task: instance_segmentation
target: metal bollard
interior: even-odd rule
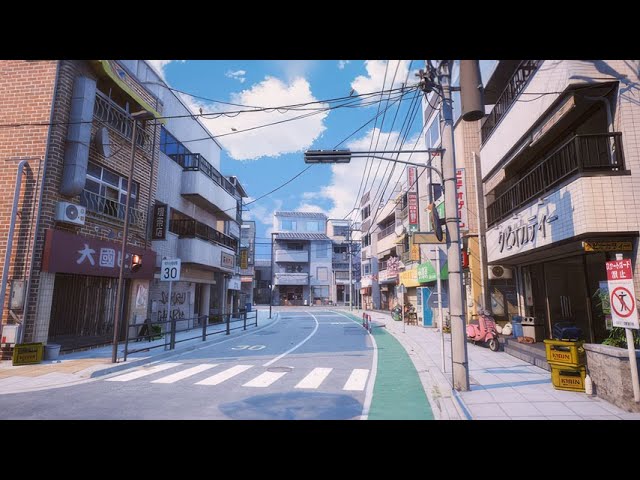
[[[208,317],[209,316],[205,315],[201,317],[202,319],[202,341],[205,341],[206,339],[206,332],[208,321]]]
[[[247,312],[244,312],[243,315],[243,330],[246,330]]]
[[[231,314],[227,314],[226,329],[226,335],[229,335],[230,333],[230,322]]]
[[[255,325],[257,328],[258,324],[258,311],[256,311],[255,314],[255,320],[256,318]]]

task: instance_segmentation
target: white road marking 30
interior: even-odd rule
[[[360,391],[364,390],[369,373],[369,369],[354,369],[351,374],[344,386],[342,390],[356,391]]]
[[[217,385],[247,370],[254,365],[237,365],[196,383],[196,385]]]
[[[327,377],[334,368],[315,368],[294,387],[296,388],[304,388],[315,389],[319,387],[320,385]]]
[[[124,382],[136,379],[156,373],[171,368],[181,365],[181,363],[164,363],[148,369],[135,370],[137,371],[107,379],[105,381],[111,381]]]
[[[219,364],[201,364],[194,367],[186,369],[186,370],[169,375],[153,381],[150,383],[156,383],[169,384],[174,383],[182,379],[184,379],[212,368]]]
[[[284,376],[288,372],[265,372],[248,382],[243,385],[245,387],[256,387],[263,388],[269,386],[280,378]]]

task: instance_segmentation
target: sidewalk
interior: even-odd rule
[[[33,391],[69,386],[118,371],[160,360],[178,353],[201,348],[230,339],[239,337],[247,333],[252,333],[269,325],[276,321],[278,317],[277,312],[274,310],[270,321],[268,308],[260,307],[254,311],[258,311],[258,327],[248,319],[246,332],[242,328],[242,323],[231,324],[231,328],[241,326],[236,330],[231,330],[229,335],[222,333],[211,335],[203,342],[202,337],[177,343],[175,350],[165,350],[162,346],[128,355],[127,361],[123,362],[124,350],[124,343],[120,343],[118,349],[118,364],[112,363],[112,345],[108,346],[60,355],[57,360],[44,361],[39,364],[18,366],[13,366],[11,360],[0,361],[0,395]],[[163,344],[165,339],[149,342],[145,340],[137,342],[129,341],[129,350],[136,350]],[[197,336],[201,329],[176,333],[176,341]],[[218,324],[207,327],[209,334],[225,328]]]
[[[551,383],[551,373],[545,370],[527,363],[502,351],[492,352],[487,348],[467,343],[471,391],[459,392],[452,389],[451,371],[450,334],[445,334],[445,372],[442,368],[440,332],[434,329],[411,325],[403,326],[402,322],[394,321],[389,314],[381,312],[368,312],[375,328],[384,328],[399,340],[409,354],[419,374],[435,415],[436,419],[451,420],[518,420],[522,419],[531,420],[631,419],[640,420],[640,414],[627,412],[604,400],[578,392],[556,390]],[[353,310],[353,314],[362,318],[363,310]]]

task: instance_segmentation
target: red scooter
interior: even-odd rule
[[[473,321],[467,325],[466,330],[468,340],[474,342],[472,343],[481,342],[486,343],[491,351],[499,351],[499,346],[498,333],[496,329],[496,325],[494,319],[485,311],[478,316],[478,320]]]

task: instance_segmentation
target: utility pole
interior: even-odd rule
[[[274,280],[275,276],[274,271],[274,234],[272,231],[271,236],[271,267],[270,278],[269,289],[270,293],[269,318],[270,320],[272,317],[272,301],[274,286]]]
[[[459,391],[466,391],[470,389],[469,383],[468,362],[464,310],[463,283],[461,267],[461,252],[456,181],[456,169],[454,145],[452,108],[450,79],[451,75],[451,60],[441,60],[437,70],[438,80],[442,97],[442,146],[444,150],[442,160],[442,169],[444,180],[445,210],[445,219],[448,243],[448,266],[449,306],[451,329],[452,357],[453,369],[452,373],[453,387]]]
[[[350,223],[348,230],[348,245],[349,267],[349,310],[352,311],[353,302],[352,300],[353,296],[352,279],[352,258],[351,235],[351,230],[352,226]]]

